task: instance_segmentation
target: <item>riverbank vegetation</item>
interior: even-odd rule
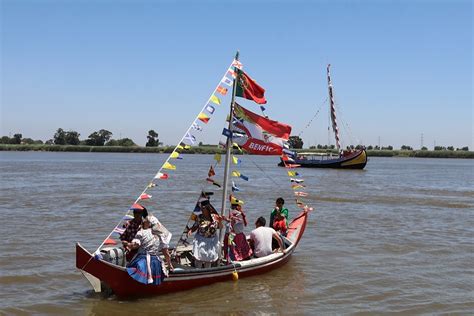
[[[39,151],[62,152],[95,152],[150,153],[170,153],[174,150],[175,146],[146,147],[134,145],[135,146],[99,146],[77,145],[59,145],[37,144],[0,144],[0,151]],[[385,149],[377,150],[367,150],[368,157],[406,157],[429,158],[465,158],[474,159],[474,151],[458,150],[389,150]],[[187,150],[183,151],[183,154],[205,154],[224,153],[223,149],[213,145],[192,146]],[[329,149],[297,149],[296,152],[309,152],[322,153],[331,152],[337,155],[337,151]]]

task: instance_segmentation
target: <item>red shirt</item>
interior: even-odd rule
[[[286,235],[287,229],[286,223],[286,219],[284,217],[281,219],[275,219],[273,223],[273,227],[275,231],[279,232],[284,235]]]

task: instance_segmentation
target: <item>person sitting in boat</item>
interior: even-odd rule
[[[273,225],[273,229],[277,232],[281,234],[282,236],[286,236],[287,234],[287,228],[286,219],[283,215],[280,209],[276,209],[276,212],[274,218]]]
[[[277,240],[279,246],[279,250],[283,251],[283,242],[280,236],[274,229],[269,227],[265,227],[266,221],[264,217],[259,217],[255,223],[256,227],[250,234],[250,244],[253,249],[255,257],[264,257],[273,253],[272,244],[273,238]]]
[[[147,217],[142,220],[142,229],[138,231],[134,239],[130,243],[126,242],[124,243],[126,248],[130,251],[138,248],[138,252],[126,269],[128,273],[132,278],[141,283],[159,285],[163,280],[163,275],[162,264],[159,256],[160,248],[160,244],[156,242],[157,238],[153,235],[151,227],[150,219]]]
[[[173,271],[173,267],[171,263],[171,258],[169,252],[169,244],[171,240],[172,235],[164,225],[153,215],[149,214],[147,217],[150,223],[151,230],[153,235],[154,235],[159,248],[165,257],[166,261],[169,271]],[[167,274],[167,271],[164,272]]]
[[[240,261],[249,259],[252,255],[252,251],[248,243],[244,232],[244,228],[247,224],[246,216],[240,204],[231,204],[231,209],[229,218],[224,219],[229,222],[230,226],[230,231],[226,232],[224,239],[224,256],[228,262],[235,261]]]
[[[280,212],[285,218],[286,224],[288,224],[288,209],[285,207],[284,206],[285,201],[284,200],[282,197],[280,197],[276,199],[276,201],[275,206],[270,215],[270,220],[269,227],[273,227],[274,219],[277,211],[281,211]]]
[[[197,216],[194,224],[188,232],[189,237],[193,232],[197,231],[194,237],[193,244],[193,254],[195,261],[195,267],[199,268],[203,267],[206,268],[210,268],[213,262],[218,261],[220,248],[219,245],[219,238],[217,233],[218,229],[222,228],[222,223],[221,219],[214,208],[209,202],[209,200],[202,201],[200,207],[202,212]]]
[[[142,222],[142,218],[147,217],[148,213],[145,207],[137,203],[132,205],[131,209],[133,212],[133,219],[129,220],[124,226],[126,230],[121,234],[120,239],[124,247],[134,239],[136,234],[140,230]],[[136,252],[137,251],[131,251],[127,253],[126,257],[129,262],[132,259]]]

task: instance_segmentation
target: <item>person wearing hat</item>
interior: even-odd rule
[[[200,268],[210,268],[213,262],[218,261],[220,249],[219,242],[219,238],[217,233],[218,229],[222,228],[222,222],[220,217],[214,208],[209,202],[209,200],[205,200],[200,203],[201,215],[200,213],[196,218],[194,225],[188,230],[188,237],[194,232],[196,232],[193,241],[193,256],[195,260],[195,267]]]
[[[146,208],[136,202],[131,208],[133,212],[133,219],[129,220],[128,222],[124,224],[125,230],[120,236],[120,241],[121,239],[123,245],[127,250],[127,245],[132,242],[136,235],[139,230],[140,230],[142,222],[142,218],[148,215]],[[133,250],[127,252],[126,257],[129,262],[132,259],[136,252],[137,251]]]

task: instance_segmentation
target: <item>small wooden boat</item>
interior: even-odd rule
[[[337,150],[339,154],[335,156],[331,153],[328,154],[324,153],[297,153],[288,151],[286,156],[282,157],[279,166],[285,166],[285,162],[284,159],[289,159],[289,163],[301,165],[301,167],[314,168],[327,168],[350,169],[363,169],[367,163],[367,154],[365,148],[359,149],[355,149],[341,150],[341,145],[338,127],[336,117],[336,111],[334,103],[333,87],[331,82],[330,71],[330,63],[327,67],[327,75],[329,99],[330,111],[330,115],[332,123],[332,129],[334,133]]]
[[[234,272],[238,273],[239,278],[257,275],[268,272],[279,267],[288,262],[303,235],[307,223],[308,211],[302,211],[289,225],[288,235],[285,241],[286,248],[284,252],[277,252],[265,257],[252,259],[206,269],[194,268],[188,263],[191,256],[191,250],[187,247],[178,248],[177,252],[180,262],[174,262],[176,271],[170,272],[169,277],[165,278],[163,283],[157,286],[143,284],[136,281],[129,276],[124,267],[102,260],[95,259],[93,254],[89,252],[78,243],[76,245],[76,267],[81,270],[97,292],[110,290],[121,299],[156,295],[180,291],[223,281],[232,281]]]
[[[96,292],[111,292],[121,299],[156,295],[185,290],[222,281],[228,281],[264,273],[280,267],[290,259],[304,233],[310,208],[297,198],[296,205],[303,210],[289,223],[287,236],[283,237],[284,249],[264,257],[247,259],[242,261],[233,261],[227,258],[224,260],[221,250],[218,260],[209,268],[195,268],[192,248],[186,240],[191,229],[187,224],[177,244],[172,250],[172,262],[174,270],[158,285],[141,283],[129,275],[123,247],[113,237],[118,233],[123,233],[123,224],[132,217],[128,212],[95,252],[90,252],[78,243],[76,245],[76,266],[91,284]],[[223,135],[227,136],[224,175],[222,190],[222,198],[221,219],[226,211],[230,217],[230,208],[226,207],[227,200],[242,202],[227,193],[230,175],[249,181],[247,177],[235,170],[230,169],[231,157],[235,165],[241,160],[232,152],[235,146],[239,147],[235,142],[238,137],[233,135],[234,131],[243,126],[250,126],[253,132],[243,136],[240,128],[238,139],[243,140],[243,148],[257,152],[262,146],[253,149],[253,144],[265,141],[266,147],[272,149],[272,154],[280,154],[283,148],[282,142],[289,140],[290,126],[253,113],[236,104],[234,98],[241,95],[245,98],[265,102],[263,95],[264,89],[258,86],[240,69],[237,55],[228,71],[233,77],[232,101],[230,103],[230,113],[228,123],[228,129],[224,129]],[[151,197],[146,191],[158,186],[153,182],[168,179],[168,174],[163,173],[162,169],[175,170],[177,167],[168,162],[172,158],[179,158],[179,152],[189,146],[184,140],[194,143],[195,139],[190,130],[201,128],[197,123],[202,122],[207,123],[215,109],[210,104],[206,105],[153,179],[133,204],[143,200],[150,201]],[[215,166],[209,169],[207,181],[216,184],[212,177],[215,173],[214,168],[220,161],[220,155]],[[206,197],[208,202],[212,192],[203,192],[199,198]],[[228,89],[218,86],[215,91],[220,91],[224,96]],[[220,102],[213,93],[208,102]],[[219,233],[220,245],[224,239],[223,227]],[[230,81],[226,74],[220,83],[226,83]],[[240,81],[242,93],[235,91]],[[197,216],[192,212],[188,222]],[[237,188],[232,180],[232,191]],[[261,154],[269,154],[267,149]],[[236,107],[240,114],[236,114]]]

